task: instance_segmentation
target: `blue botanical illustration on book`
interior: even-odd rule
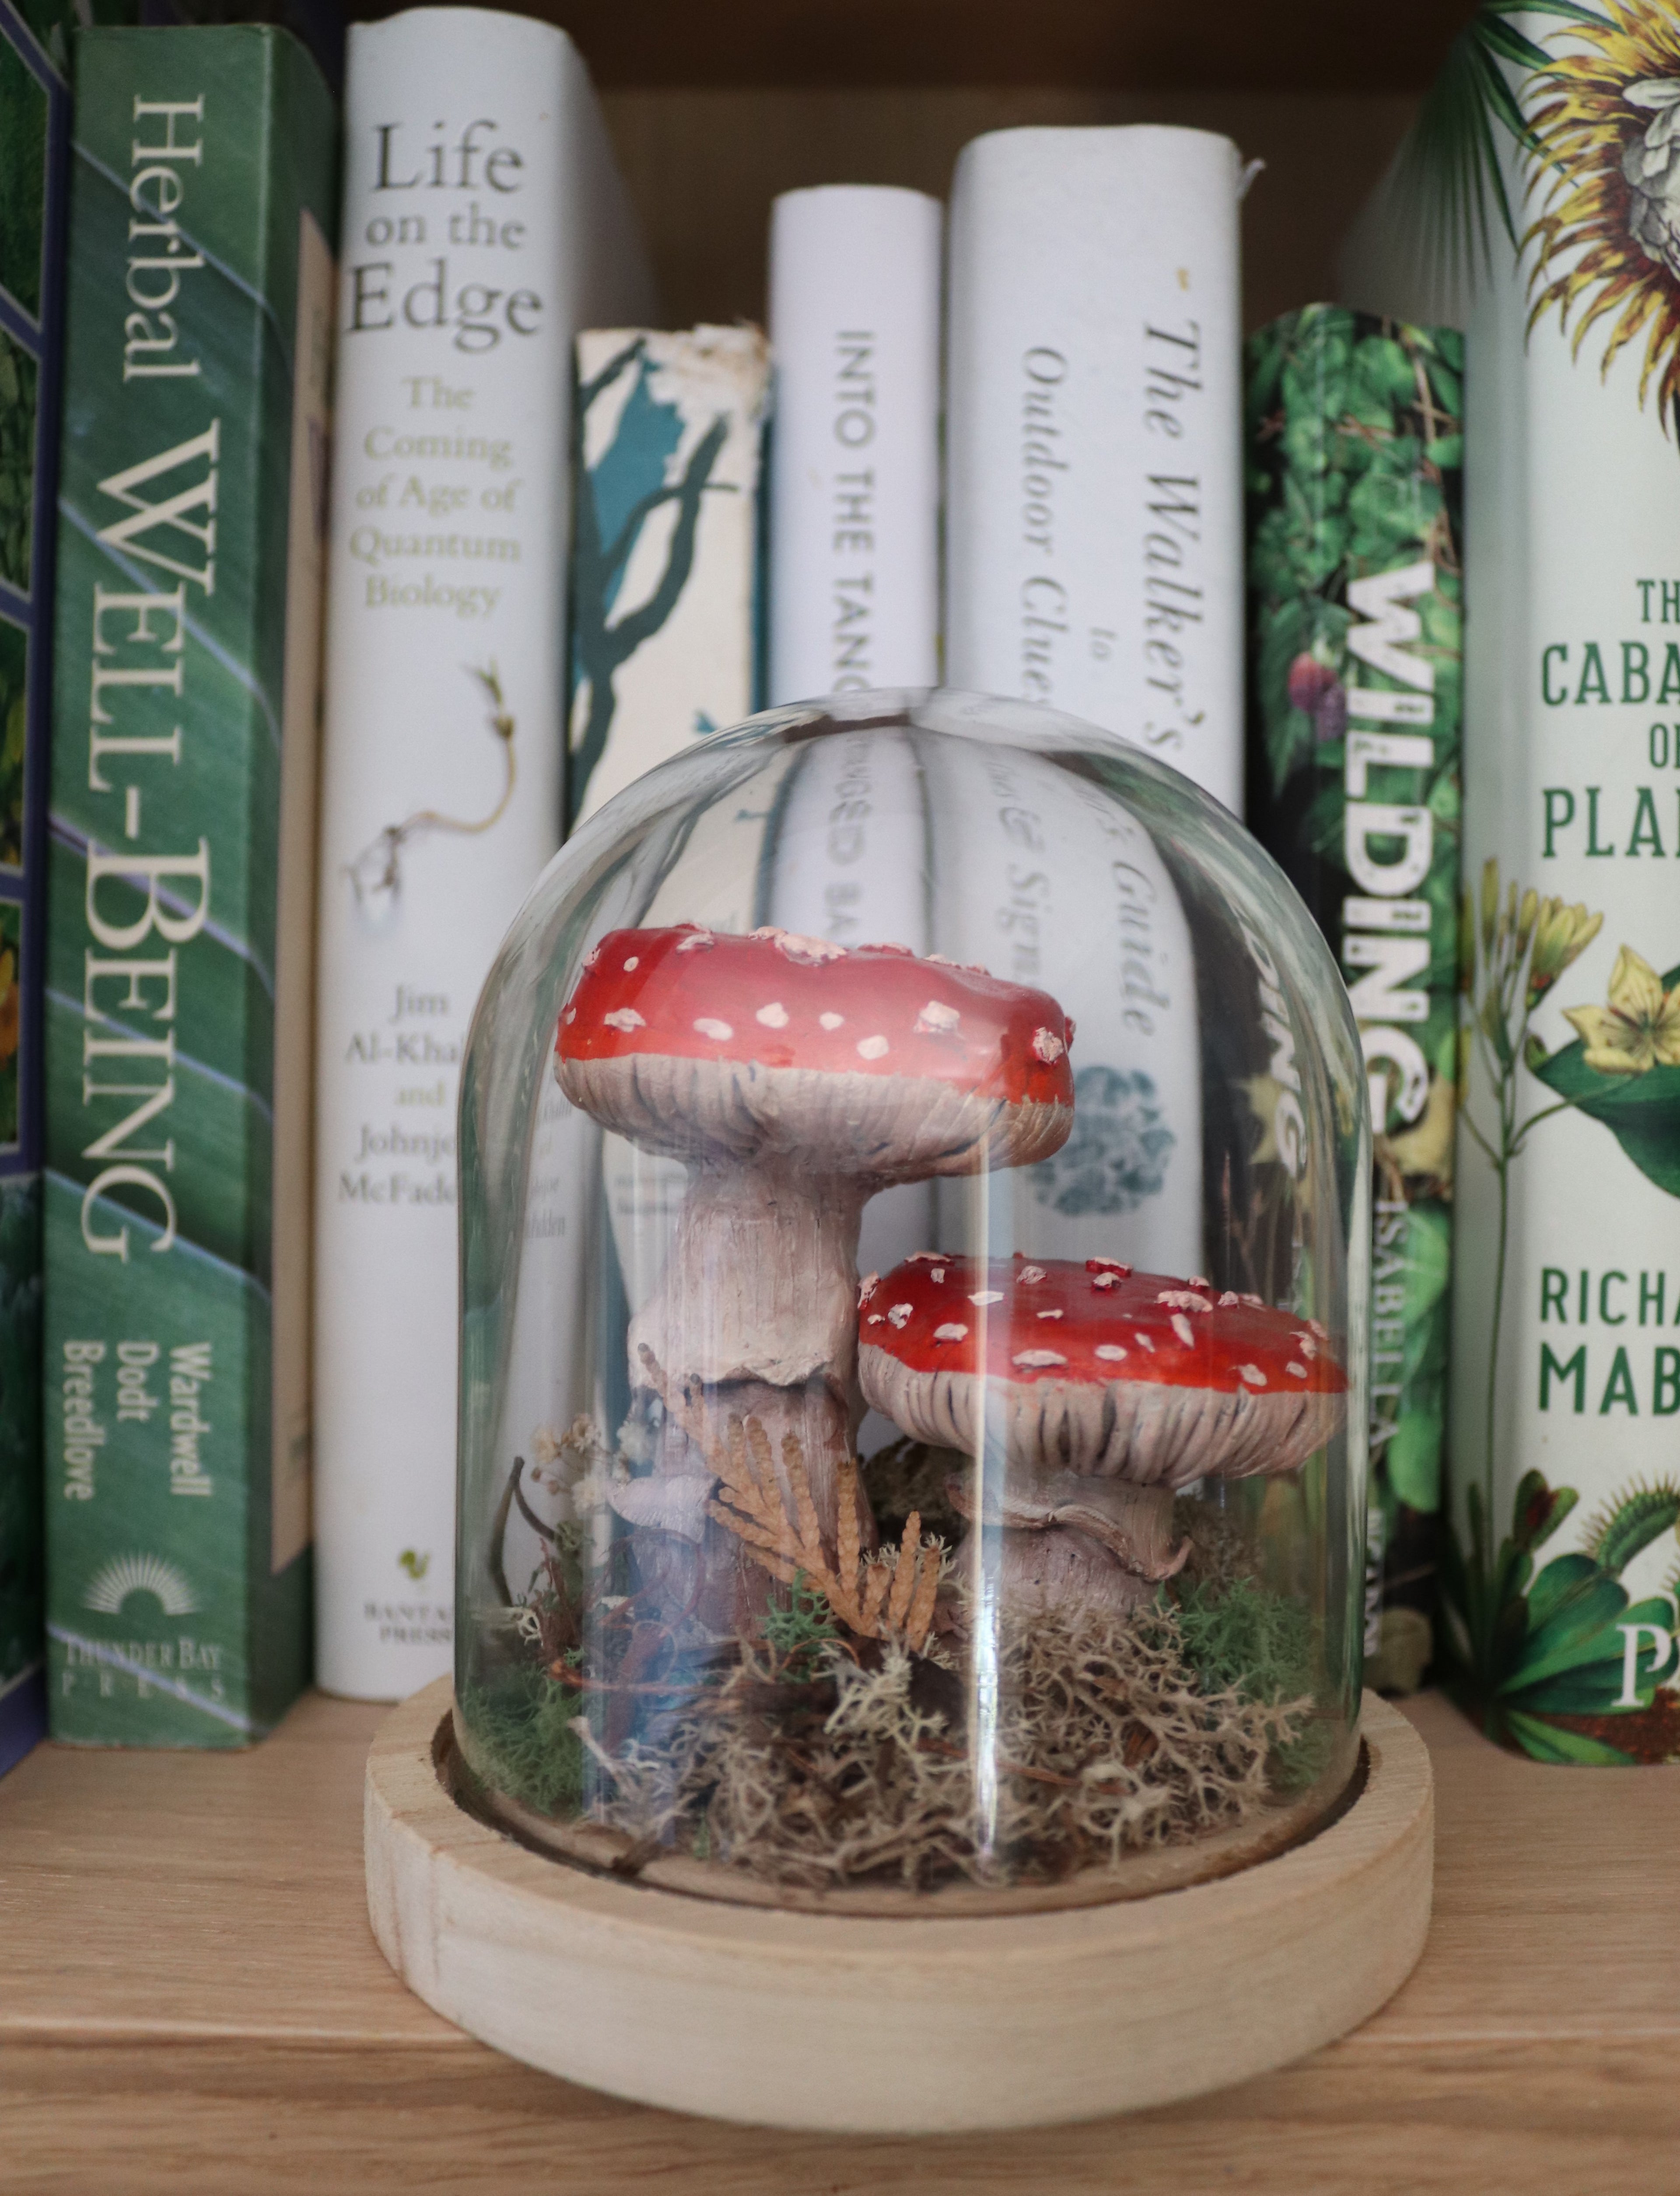
[[[686,427],[681,408],[657,396],[645,337],[635,336],[577,390],[574,419],[576,500],[571,575],[572,743],[568,764],[568,815],[575,818],[582,810],[589,779],[607,746],[617,702],[614,681],[625,662],[665,625],[681,601],[692,574],[703,498],[709,489],[734,492],[713,478],[732,424],[726,413],[715,419],[672,477]],[[645,527],[669,505],[675,508],[660,577],[642,599],[619,610],[626,575]],[[590,413],[628,373],[634,378],[611,439],[592,466],[584,462]]]
[[[1092,1064],[1075,1072],[1074,1128],[1059,1153],[1033,1169],[1034,1192],[1040,1202],[1069,1216],[1132,1212],[1162,1190],[1176,1137],[1163,1120],[1155,1080],[1144,1070],[1123,1071]]]

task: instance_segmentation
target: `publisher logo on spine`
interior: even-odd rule
[[[165,1615],[172,1617],[194,1614],[201,1605],[188,1578],[177,1565],[152,1553],[130,1552],[108,1559],[92,1574],[82,1595],[82,1605],[91,1613],[122,1615],[135,1596],[148,1596],[156,1602]]]

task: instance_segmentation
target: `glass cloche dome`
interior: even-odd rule
[[[866,1912],[996,1911],[1122,1898],[1225,1872],[1302,1837],[1337,1805],[1356,1766],[1364,1462],[1369,1139],[1365,1065],[1334,959],[1281,873],[1216,802],[1137,749],[1074,720],[1017,703],[944,692],[864,695],[763,714],[654,770],[584,824],[545,873],[501,950],[473,1022],[461,1096],[463,1309],[455,1732],[476,1805],[530,1845],[704,1897]]]

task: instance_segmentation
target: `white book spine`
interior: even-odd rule
[[[318,1678],[327,1689],[369,1698],[403,1696],[450,1666],[458,1322],[455,1127],[459,1065],[478,991],[505,928],[559,839],[571,344],[585,321],[646,318],[650,303],[642,258],[582,62],[564,34],[535,21],[474,9],[421,9],[350,32],[336,443],[330,539],[319,945],[316,1345]]]
[[[1240,812],[1243,771],[1243,619],[1240,413],[1239,153],[1227,138],[1195,130],[1133,127],[1007,129],[973,141],[959,159],[952,197],[947,344],[947,674],[952,685],[1051,705],[1135,741]]]
[[[938,677],[939,410],[941,206],[924,194],[894,188],[833,186],[785,194],[774,201],[770,239],[769,332],[777,372],[770,512],[769,691],[774,705],[838,691],[931,685]]]
[[[1026,753],[934,750],[929,759],[936,866],[948,881],[941,907],[950,925],[930,942],[958,961],[978,957],[994,976],[1046,989],[1074,1020],[1075,1131],[1059,1153],[1032,1168],[997,1174],[987,1183],[947,1178],[936,1184],[936,1247],[974,1234],[978,1197],[990,1238],[1004,1249],[1055,1258],[1117,1257],[1139,1268],[1180,1277],[1199,1269],[1203,1245],[1201,1047],[1193,944],[1179,891],[1148,831],[1111,801]],[[950,859],[941,858],[947,831],[956,842]]]

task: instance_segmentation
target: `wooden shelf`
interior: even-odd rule
[[[740,2130],[642,2110],[552,2081],[466,2040],[408,1994],[383,1962],[367,1925],[361,1863],[362,1765],[379,1710],[312,1696],[265,1747],[236,1757],[39,1750],[0,1783],[0,2180],[10,2196],[164,2196],[432,2189],[455,2196],[529,2187],[595,2196],[657,2185],[674,2196],[764,2196],[796,2188],[871,2196],[1075,2196],[1231,2185],[1255,2193],[1521,2187],[1527,2196],[1667,2184],[1677,2122],[1672,2071],[1680,2042],[1680,1768],[1603,1772],[1541,1767],[1497,1752],[1434,1696],[1408,1708],[1435,1761],[1439,1829],[1434,1927],[1421,1965],[1387,2008],[1350,2037],[1284,2072],[1179,2107],[1045,2133],[866,2142]],[[555,2019],[588,2019],[588,2008],[556,2005]]]
[[[1251,89],[1108,90],[1094,78],[1077,88],[909,86],[863,90],[837,84],[779,90],[695,87],[608,90],[603,103],[628,185],[649,242],[667,326],[762,317],[770,200],[782,190],[831,182],[892,183],[946,196],[958,151],[975,135],[1005,126],[1153,123],[1209,129],[1231,136],[1245,157],[1265,164],[1243,205],[1243,317],[1250,328],[1306,303],[1335,296],[1335,257],[1347,227],[1386,168],[1416,107],[1405,84],[1334,94]],[[1275,11],[1253,10],[1254,21],[1275,20]]]
[[[1292,0],[1287,8],[1256,6],[1252,0],[1204,0],[1194,8],[1170,0],[1039,0],[1025,9],[1014,0],[499,0],[561,25],[573,35],[601,85],[828,85],[1020,84],[1162,90],[1197,84],[1226,88],[1336,90],[1381,88],[1419,90],[1431,80],[1449,43],[1474,13],[1474,0],[1415,0],[1409,9],[1386,10],[1340,0]],[[352,18],[391,14],[405,0],[350,0]]]

